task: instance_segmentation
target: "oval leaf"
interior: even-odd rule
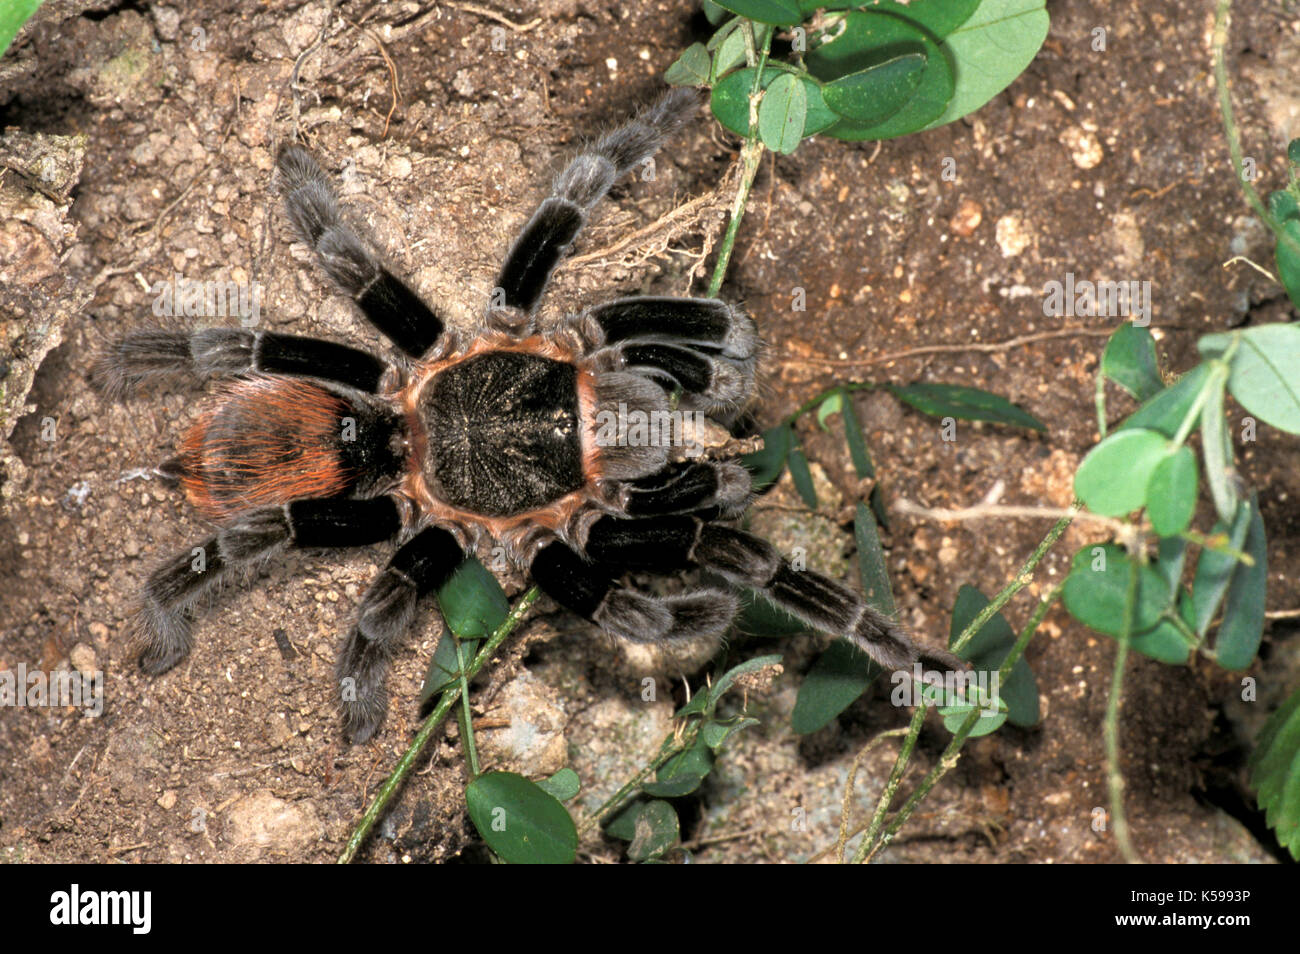
[[[1256,496],[1248,503],[1249,525],[1244,547],[1246,554],[1254,559],[1253,567],[1239,562],[1234,570],[1224,606],[1224,615],[1215,640],[1215,658],[1220,665],[1229,670],[1245,669],[1253,660],[1261,642],[1265,617],[1267,578],[1267,552],[1265,531]]]
[[[1147,400],[1163,390],[1164,385],[1158,370],[1154,340],[1148,328],[1135,326],[1132,322],[1126,322],[1109,339],[1102,358],[1101,370],[1104,375],[1117,383],[1139,401]]]
[[[1147,488],[1156,467],[1168,455],[1170,442],[1163,434],[1152,430],[1137,429],[1117,431],[1098,444],[1085,458],[1075,475],[1075,494],[1095,513],[1106,516],[1122,516],[1143,506],[1147,500]]]
[[[713,0],[717,5],[738,15],[757,22],[782,26],[795,25],[801,22],[803,17],[797,0]]]
[[[1147,511],[1154,530],[1161,537],[1176,536],[1186,530],[1190,523],[1195,509],[1197,494],[1198,474],[1195,455],[1189,447],[1184,446],[1159,462],[1152,473],[1147,490]]]
[[[1074,555],[1071,571],[1062,589],[1062,599],[1068,611],[1078,620],[1098,632],[1117,637],[1122,630],[1124,605],[1127,591],[1130,560],[1126,552],[1117,543],[1086,545]],[[1139,568],[1139,581],[1132,633],[1139,634],[1155,627],[1171,604],[1167,584],[1160,574],[1147,565]]]
[[[931,416],[983,421],[1021,426],[1040,431],[1046,431],[1046,426],[1019,407],[1001,396],[979,389],[950,384],[915,383],[904,386],[888,385],[888,390],[902,401]]]
[[[509,611],[509,602],[497,579],[475,558],[471,557],[460,564],[449,580],[438,589],[439,606],[450,630],[462,639],[482,638],[491,634],[503,623]]]
[[[841,116],[865,124],[880,123],[901,111],[917,92],[926,64],[924,53],[910,53],[823,84],[822,94],[827,106]]]
[[[861,11],[852,11],[827,34],[832,39],[811,50],[806,59],[810,73],[827,82],[878,64],[883,59],[906,52],[920,53],[926,57],[926,64],[915,91],[903,108],[883,121],[868,124],[846,118],[827,131],[830,136],[850,141],[887,139],[919,130],[943,112],[955,92],[955,71],[950,56],[941,44],[939,35],[919,24],[897,4],[888,4]]]
[[[745,68],[728,74],[715,85],[711,93],[710,104],[713,114],[726,128],[740,136],[748,135],[749,117],[749,95],[753,86],[754,68]],[[805,73],[797,76],[803,84],[806,97],[806,111],[803,133],[805,137],[811,136],[839,122],[841,117],[825,105],[820,85]],[[791,68],[782,69],[780,64],[769,62],[763,76],[762,88],[766,89],[780,76],[788,74]]]
[[[1046,38],[1050,24],[1045,0],[983,0],[976,11],[945,39],[945,47],[952,53],[956,75],[956,87],[953,97],[942,114],[924,128],[934,128],[954,121],[980,108],[1009,85],[1027,68]]]
[[[480,835],[492,850],[505,861],[516,864],[568,864],[574,861],[577,844],[577,832],[569,813],[559,801],[536,784],[516,774],[507,772],[489,772],[471,781],[466,790],[466,800],[470,817]]]
[[[665,81],[671,85],[688,86],[706,85],[710,79],[711,57],[702,43],[693,43],[668,69],[664,75]]]
[[[791,719],[792,730],[797,734],[809,734],[823,728],[865,692],[867,688],[884,670],[855,646],[843,640],[835,640],[814,664],[799,689]]]
[[[1198,343],[1199,350],[1208,357],[1217,357],[1224,353],[1234,336],[1239,338],[1239,345],[1232,360],[1228,386],[1234,397],[1248,412],[1276,427],[1293,434],[1300,434],[1300,324],[1270,324],[1230,333],[1203,336]]]
[[[760,138],[769,149],[780,154],[789,154],[795,151],[803,136],[807,110],[807,95],[802,82],[792,74],[782,73],[769,85],[759,106],[758,121]]]

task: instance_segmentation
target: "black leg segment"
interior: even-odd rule
[[[353,743],[365,742],[382,725],[387,713],[386,677],[393,651],[414,622],[418,601],[444,583],[466,557],[454,536],[442,528],[430,527],[423,530],[401,547],[369,588],[360,606],[357,623],[345,641],[336,668],[346,738]]]
[[[281,150],[277,161],[288,213],[300,235],[315,251],[324,270],[341,289],[352,296],[368,319],[401,350],[411,357],[423,356],[443,333],[444,323],[420,298],[386,268],[371,249],[342,218],[333,186],[308,151],[296,146],[288,146]]]
[[[505,310],[528,316],[536,309],[555,267],[570,248],[585,221],[587,211],[607,193],[615,181],[658,151],[666,140],[699,108],[699,96],[692,90],[680,89],[669,92],[626,124],[597,140],[576,157],[555,179],[551,196],[544,200],[513,245],[496,282]]]
[[[145,586],[134,629],[140,648],[140,665],[151,674],[164,673],[187,655],[193,646],[192,617],[195,604],[243,570],[290,546],[351,546],[377,542],[392,536],[400,526],[398,505],[388,497],[371,500],[306,500],[248,511],[214,535],[167,560],[152,573]]]
[[[534,559],[531,569],[532,578],[551,598],[572,611],[592,621],[614,637],[633,642],[656,642],[718,638],[730,624],[737,610],[736,600],[731,594],[706,589],[679,596],[660,598],[641,593],[616,583],[613,576],[620,569],[586,559],[565,545],[557,542],[545,546]]]

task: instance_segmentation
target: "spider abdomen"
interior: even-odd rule
[[[217,391],[208,407],[187,432],[172,466],[192,504],[208,516],[223,518],[245,510],[307,498],[328,497],[371,492],[377,483],[398,479],[401,469],[400,415],[393,411],[346,397],[329,388],[303,380],[255,375],[233,381]]]
[[[581,488],[587,481],[584,465],[577,367],[570,362],[523,351],[486,351],[439,370],[422,393],[421,408],[428,441],[426,475],[435,497],[456,508],[490,517],[506,517],[542,508]]]

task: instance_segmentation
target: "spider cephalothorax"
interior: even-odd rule
[[[149,378],[177,373],[224,380],[163,471],[179,479],[192,503],[221,527],[197,548],[187,548],[155,570],[145,587],[137,622],[144,669],[163,673],[190,652],[193,606],[237,572],[283,548],[355,546],[397,539],[402,543],[367,592],[339,659],[340,698],[349,738],[367,739],[385,719],[388,658],[414,618],[417,601],[438,587],[479,545],[492,540],[552,598],[622,639],[653,642],[721,635],[736,616],[735,595],[713,588],[662,598],[639,593],[622,582],[629,571],[704,567],[736,586],[754,588],[808,624],[851,640],[888,668],[908,667],[918,652],[899,627],[838,582],[790,566],[767,542],[723,523],[742,514],[752,494],[749,476],[739,462],[684,455],[680,429],[644,426],[683,414],[707,415],[728,424],[751,399],[760,338],[746,313],[717,300],[632,296],[593,307],[545,332],[534,331],[534,314],[552,273],[594,206],[618,177],[651,155],[697,106],[694,94],[678,90],[590,146],[564,169],[506,257],[481,334],[462,346],[430,307],[391,272],[342,217],[330,182],[307,151],[292,145],[280,151],[278,167],[289,216],[330,277],[403,355],[392,364],[348,346],[316,339],[240,329],[212,328],[189,333],[145,329],[127,335],[102,357],[96,374],[110,393],[121,397]]]

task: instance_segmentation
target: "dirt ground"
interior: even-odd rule
[[[505,249],[574,145],[656,94],[663,71],[704,28],[694,0],[635,4],[572,0],[484,5],[370,2],[249,4],[208,0],[177,6],[51,0],[0,65],[0,127],[60,137],[80,177],[38,196],[13,174],[0,187],[32,212],[0,232],[7,373],[40,363],[13,430],[0,548],[0,667],[102,669],[106,678],[103,714],[51,708],[0,709],[0,858],[12,861],[330,861],[417,725],[416,695],[440,628],[430,612],[395,662],[389,723],[374,743],[344,748],[329,690],[336,646],[387,551],[289,554],[203,611],[190,660],[157,680],[139,674],[124,637],[134,598],[155,561],[207,532],[195,512],[149,474],[197,411],[201,394],[178,390],[110,406],[86,382],[93,349],[120,330],[151,321],[152,283],[182,278],[263,283],[262,327],[382,346],[312,266],[268,188],[275,145],[298,130],[402,272],[460,326],[475,322]],[[1052,33],[1026,75],[967,121],[876,146],[817,139],[762,166],[723,296],[747,306],[770,344],[759,424],[765,427],[838,380],[937,381],[983,386],[1012,398],[1049,425],[1046,435],[963,423],[956,442],[941,441],[937,424],[879,391],[858,399],[885,496],[940,507],[972,505],[999,487],[1004,502],[1064,507],[1077,464],[1097,438],[1092,385],[1109,320],[1043,318],[1042,285],[1066,276],[1151,281],[1161,365],[1174,373],[1194,364],[1199,333],[1288,317],[1281,289],[1231,256],[1271,262],[1270,239],[1245,208],[1230,170],[1210,73],[1210,3],[1183,0],[1051,3]],[[1118,859],[1111,832],[1093,830],[1094,810],[1106,804],[1102,726],[1115,644],[1074,624],[1058,605],[1027,652],[1042,694],[1042,725],[978,739],[882,857],[885,861],[1104,862]],[[1122,732],[1129,818],[1138,852],[1151,861],[1268,861],[1280,856],[1243,783],[1249,739],[1300,672],[1296,622],[1274,619],[1249,673],[1131,661]],[[682,685],[681,663],[632,656],[545,601],[473,691],[486,764],[539,776],[570,764],[580,775],[587,809],[616,789],[659,745]],[[869,738],[908,719],[877,689],[816,735],[797,738],[787,727],[798,684],[823,641],[808,636],[743,649],[786,652],[784,676],[752,701],[762,725],[736,738],[707,785],[681,812],[697,861],[806,861],[834,843],[847,768]],[[621,183],[558,276],[546,313],[550,319],[600,299],[644,291],[701,294],[728,196],[719,193],[739,145],[704,112],[658,159],[654,180]],[[894,513],[884,544],[902,619],[939,639],[961,584],[998,591],[1049,528],[1046,520],[946,525]],[[1265,192],[1283,182],[1285,142],[1300,133],[1296,9],[1241,4],[1229,47],[1243,137]],[[371,862],[482,860],[484,853],[464,810],[465,767],[452,729],[431,752],[361,856]],[[1300,443],[1263,426],[1258,443],[1239,448],[1243,477],[1259,493],[1269,538],[1269,610],[1300,607]],[[855,479],[841,438],[805,421],[799,433],[826,482],[822,512],[798,517],[814,563],[853,577],[851,508],[871,486]],[[1072,528],[1006,612],[1016,627],[1094,531]],[[887,744],[868,757],[857,787],[856,819],[874,803],[894,755]],[[948,738],[937,719],[923,734],[905,796]],[[784,486],[759,502],[758,521],[791,512],[797,501]],[[589,836],[583,859],[617,861],[622,845]],[[707,197],[680,228],[649,226],[696,197]],[[992,350],[970,348],[1066,327],[1082,331]],[[643,673],[659,676],[658,701],[642,701]],[[1258,680],[1259,702],[1240,702],[1243,675]],[[1094,28],[1108,29],[1106,51],[1091,49]],[[806,290],[807,311],[791,310],[795,288]],[[1133,406],[1112,393],[1112,420]]]

